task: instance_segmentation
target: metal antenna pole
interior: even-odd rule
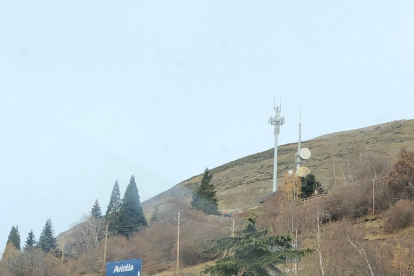
[[[274,134],[275,138],[274,143],[274,162],[273,183],[273,193],[277,192],[278,189],[277,184],[277,170],[278,150],[278,136],[280,132],[280,126],[284,124],[285,120],[281,115],[281,107],[279,106],[274,106],[275,114],[275,116],[270,118],[268,122],[272,125],[274,126]]]
[[[302,158],[300,157],[301,143],[301,106],[300,109],[300,114],[299,127],[298,144],[298,150],[296,156],[296,172],[298,172],[298,171],[301,166],[303,162]]]

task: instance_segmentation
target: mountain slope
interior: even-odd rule
[[[340,132],[322,136],[303,142],[301,146],[310,148],[312,152],[312,157],[302,165],[309,168],[325,186],[333,182],[333,163],[336,167],[336,182],[346,181],[348,157],[351,164],[363,155],[368,154],[389,156],[393,158],[402,147],[414,148],[414,120],[401,120],[350,131]],[[236,160],[212,169],[214,176],[212,181],[217,187],[220,210],[230,210],[258,206],[258,198],[271,193],[272,185],[273,157],[273,147],[271,149]],[[192,191],[201,180],[201,174],[182,182],[162,193],[143,202],[143,207],[147,217],[151,215],[156,205],[160,205],[160,211],[169,202],[173,200],[184,200],[190,202]],[[279,181],[286,174],[289,169],[295,169],[294,158],[297,148],[297,143],[279,146],[279,153],[278,171]]]

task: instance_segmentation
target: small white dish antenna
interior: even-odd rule
[[[288,173],[289,176],[292,175],[293,171],[291,170],[289,170]]]
[[[311,151],[307,148],[303,148],[301,149],[299,154],[301,159],[306,160],[310,158],[311,156]]]

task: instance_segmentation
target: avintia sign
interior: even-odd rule
[[[129,264],[125,265],[119,266],[117,265],[115,268],[113,272],[114,273],[127,272],[132,271],[134,270],[134,266]]]
[[[129,260],[114,262],[107,263],[106,268],[106,275],[109,276],[141,276],[142,270],[142,259],[132,259],[134,260]]]

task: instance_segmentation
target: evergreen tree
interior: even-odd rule
[[[20,238],[20,234],[18,228],[18,226],[13,226],[8,237],[7,243],[12,243],[16,249],[20,250],[21,249],[20,244],[21,240]]]
[[[140,199],[134,176],[132,176],[128,185],[121,205],[119,218],[120,220],[120,227],[118,233],[125,236],[128,236],[139,230],[142,226],[146,226],[147,222],[145,217],[140,203]]]
[[[120,196],[120,191],[118,181],[116,181],[114,185],[108,207],[106,212],[105,219],[107,221],[108,225],[109,232],[113,233],[117,233],[117,231],[119,224],[119,214],[122,202]]]
[[[94,218],[102,219],[101,208],[98,202],[98,200],[96,200],[92,208],[91,212],[91,216],[96,217]]]
[[[53,249],[53,250],[57,248],[57,242],[54,233],[52,222],[50,219],[48,219],[40,235],[40,237],[37,246],[45,252],[47,253],[51,250]]]
[[[292,239],[288,236],[279,235],[277,236],[269,236],[271,229],[257,230],[255,226],[258,216],[254,213],[245,219],[244,228],[240,231],[235,233],[237,237],[226,237],[215,240],[215,246],[205,252],[215,255],[226,250],[232,253],[227,257],[221,258],[216,261],[214,265],[208,267],[201,273],[205,274],[223,276],[254,275],[266,276],[275,274],[284,275],[282,271],[277,268],[277,265],[284,264],[287,260],[297,259],[315,251],[311,249],[297,250],[292,247]]]
[[[307,198],[313,195],[318,194],[318,195],[325,194],[326,192],[320,182],[316,180],[316,178],[314,174],[309,174],[305,177],[301,177],[301,197],[303,198]]]
[[[24,248],[24,252],[32,251],[36,246],[36,241],[35,236],[33,232],[33,230],[31,230],[28,234],[25,244]]]
[[[151,217],[151,222],[154,222],[158,220],[159,210],[159,206],[158,204],[155,208],[153,213]]]
[[[219,214],[218,209],[218,201],[216,197],[216,190],[215,186],[211,182],[213,176],[209,169],[206,168],[203,175],[200,185],[192,196],[192,200],[191,205],[199,210],[200,210],[207,214]]]

